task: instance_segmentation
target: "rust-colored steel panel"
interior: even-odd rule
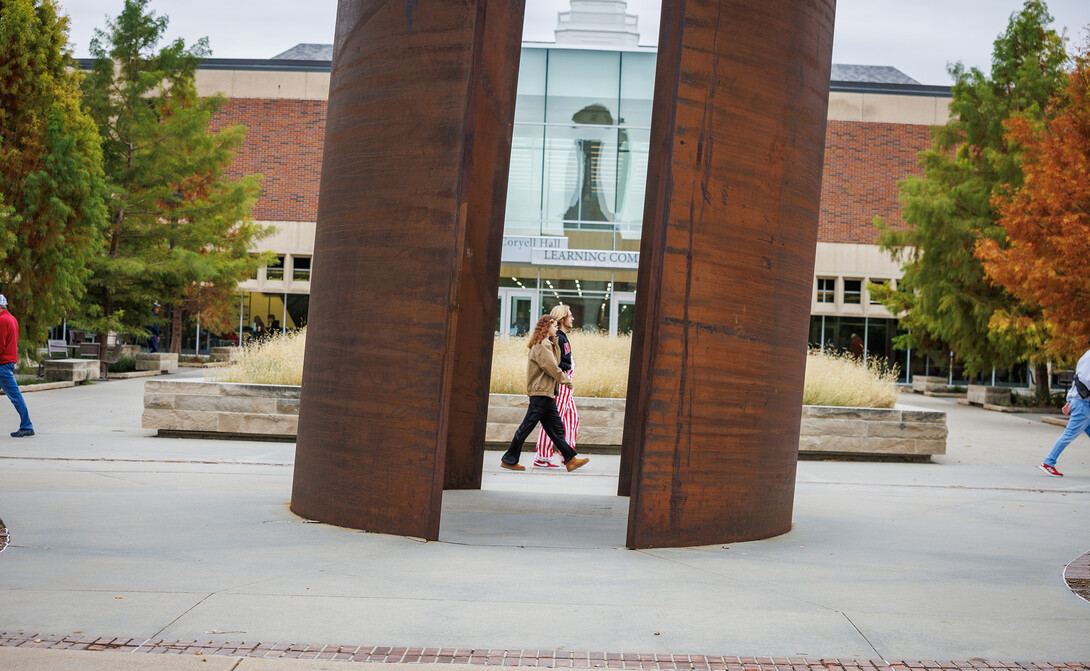
[[[470,179],[463,181],[467,206],[465,245],[458,281],[457,309],[458,313],[444,483],[444,489],[479,489],[481,485],[500,265],[517,82],[519,68],[524,3],[492,1],[480,20],[469,85],[470,105],[468,110],[465,170]]]
[[[790,530],[822,167],[835,0],[723,0],[716,2],[665,0],[663,6],[636,313],[636,326],[624,441],[631,496],[627,545],[632,548],[697,545],[771,537]]]
[[[486,138],[489,133],[510,134],[511,118],[498,118],[491,129],[479,119],[480,104],[509,111],[514,103],[494,103],[515,90],[501,91],[505,79],[492,80],[497,55],[486,40],[499,34],[521,34],[522,4],[495,0],[339,1],[315,245],[315,258],[291,509],[301,516],[353,528],[434,539],[438,536],[452,395],[471,387],[458,372],[459,300],[468,304],[487,289],[488,280],[463,290],[466,257],[499,255],[479,240],[501,232],[480,233],[479,227],[495,228],[494,220],[466,222],[472,211],[494,216],[496,197],[486,191],[506,180],[506,159],[494,167],[472,145],[501,146],[507,141]],[[488,317],[490,339],[493,306],[484,305],[481,317]],[[517,48],[507,60],[518,63]]]

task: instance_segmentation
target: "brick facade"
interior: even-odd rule
[[[230,98],[212,121],[213,129],[240,123],[248,127],[245,142],[229,172],[233,176],[257,173],[262,175],[262,193],[252,213],[256,220],[279,221],[315,221],[316,217],[325,128],[326,101],[287,99],[258,99]]]
[[[903,227],[898,198],[898,182],[908,175],[920,175],[917,154],[930,146],[929,127],[924,125],[864,122],[828,121],[818,238],[820,242],[877,244],[877,231],[872,222],[877,215],[894,227]]]
[[[898,199],[898,182],[909,174],[919,174],[917,154],[930,145],[929,127],[921,125],[863,122],[829,121],[826,136],[825,164],[818,238],[823,242],[876,244],[878,234],[872,223],[875,216],[882,216],[893,226],[903,226]],[[259,173],[263,175],[261,196],[253,212],[254,219],[277,221],[315,221],[316,217],[325,125],[326,102],[288,99],[237,99],[229,99],[214,120],[213,127],[242,122],[248,129],[245,142],[231,170],[232,175]]]

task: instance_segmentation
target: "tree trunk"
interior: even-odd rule
[[[183,309],[180,303],[174,303],[171,307],[171,335],[169,347],[169,352],[180,354],[182,341],[183,319]]]
[[[1034,366],[1035,388],[1035,395],[1040,399],[1048,398],[1050,394],[1049,378],[1047,364],[1043,363],[1039,363]]]

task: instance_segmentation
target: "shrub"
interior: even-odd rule
[[[866,362],[855,359],[847,352],[821,352],[812,348],[808,353],[804,387],[803,404],[810,405],[889,408],[895,404],[899,392],[897,387],[898,369],[879,358],[868,358]]]
[[[136,370],[136,360],[135,356],[125,356],[119,358],[116,362],[108,363],[107,367],[109,372],[117,373],[132,372]]]

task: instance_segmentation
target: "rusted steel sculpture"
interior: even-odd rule
[[[682,2],[666,0],[663,5],[650,156],[621,472],[621,492],[631,495],[627,543],[630,548],[695,545],[770,537],[790,530],[825,133],[835,0]]]
[[[436,539],[444,488],[479,488],[523,3],[519,0],[340,0],[317,228],[292,510],[305,517],[359,529]],[[628,547],[677,546],[762,538],[785,532],[790,526],[824,138],[835,0],[664,1],[620,490],[631,495]]]
[[[338,14],[315,245],[315,259],[291,510],[302,516],[352,528],[437,539],[443,487],[479,487],[511,136],[523,16],[523,2],[488,0],[438,0],[388,1],[340,0]]]

